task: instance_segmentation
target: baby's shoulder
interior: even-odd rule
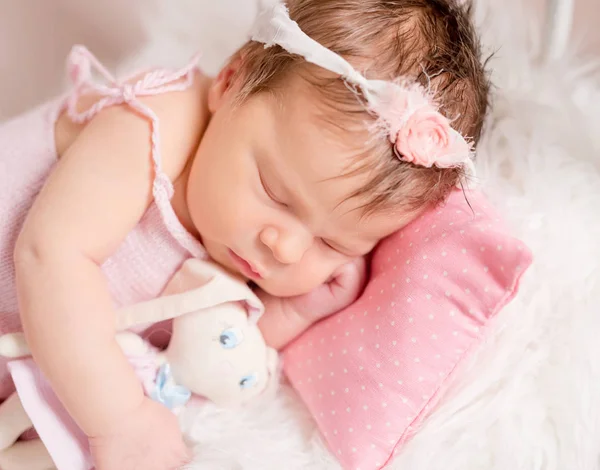
[[[192,85],[184,90],[166,92],[153,95],[136,97],[137,101],[152,111],[158,120],[160,144],[159,148],[166,171],[171,177],[175,177],[195,151],[208,123],[209,117],[207,98],[211,80],[198,70]],[[56,147],[59,158],[78,141],[90,138],[111,140],[116,134],[126,134],[129,139],[144,142],[149,142],[151,131],[149,119],[141,114],[130,104],[121,104],[103,109],[87,122],[82,124],[74,122],[65,110],[58,117],[55,128]],[[98,95],[86,95],[79,98],[77,104],[77,111],[81,113],[93,107],[102,97]],[[134,77],[130,82],[134,82],[141,77]]]

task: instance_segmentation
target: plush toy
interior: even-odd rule
[[[169,283],[159,298],[119,310],[117,316],[117,341],[134,366],[148,395],[176,412],[186,405],[192,394],[204,397],[218,405],[228,407],[240,405],[276,386],[278,356],[275,350],[267,347],[255,323],[263,310],[262,304],[245,283],[232,277],[214,265],[200,260],[193,259],[187,261]],[[0,406],[0,469],[5,470],[87,470],[91,467],[87,456],[74,459],[65,439],[64,429],[49,429],[46,414],[57,410],[48,410],[47,400],[31,398],[42,394],[25,393],[25,384],[20,384],[13,372],[18,391]],[[157,323],[172,318],[172,335],[167,348],[160,352],[139,335],[125,330]],[[18,359],[30,354],[22,333],[0,336],[0,355]],[[18,437],[30,427],[35,427],[42,441],[17,441]]]

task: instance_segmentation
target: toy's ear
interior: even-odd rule
[[[267,369],[269,373],[269,378],[267,384],[265,388],[264,393],[271,395],[275,395],[279,385],[280,380],[281,364],[278,353],[275,349],[267,347]]]
[[[0,336],[0,356],[11,358],[15,358],[29,356],[31,355],[31,353],[23,333],[14,333],[10,334],[7,334]]]
[[[156,323],[213,307],[226,303],[244,301],[250,305],[262,306],[259,300],[244,282],[231,276],[213,264],[202,260],[190,259],[185,262],[182,267],[169,282],[161,297],[124,308],[117,312],[117,330],[122,331],[137,325]]]

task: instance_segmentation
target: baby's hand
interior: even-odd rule
[[[268,345],[275,348],[280,349],[300,334],[313,323],[339,311],[353,303],[363,291],[367,276],[366,262],[364,258],[360,258],[343,266],[333,274],[331,280],[307,294],[295,297],[285,298],[274,297],[262,291],[257,293],[265,307],[265,313],[259,322],[259,326]]]
[[[90,447],[97,470],[177,470],[188,462],[190,455],[183,441],[176,417],[164,406],[153,401],[146,397],[141,405],[133,412],[125,416],[105,435],[90,437]]]
[[[296,312],[312,324],[317,321],[339,311],[353,303],[363,291],[366,280],[366,263],[365,259],[361,257],[348,264],[344,265],[336,271],[328,282],[320,286],[308,294],[296,297],[285,299]]]

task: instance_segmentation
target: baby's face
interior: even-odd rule
[[[233,103],[234,93],[225,86],[219,90],[219,77],[211,89],[210,106],[213,116],[195,157],[188,182],[187,199],[190,215],[210,256],[221,265],[253,281],[261,288],[275,296],[293,296],[308,292],[327,280],[336,269],[355,258],[369,253],[381,239],[397,230],[406,221],[384,214],[363,217],[360,198],[348,198],[352,193],[363,186],[365,175],[341,176],[356,153],[330,130],[323,130],[324,122],[317,118],[313,98],[302,92],[292,93],[277,99],[267,93],[254,96],[237,107]]]

